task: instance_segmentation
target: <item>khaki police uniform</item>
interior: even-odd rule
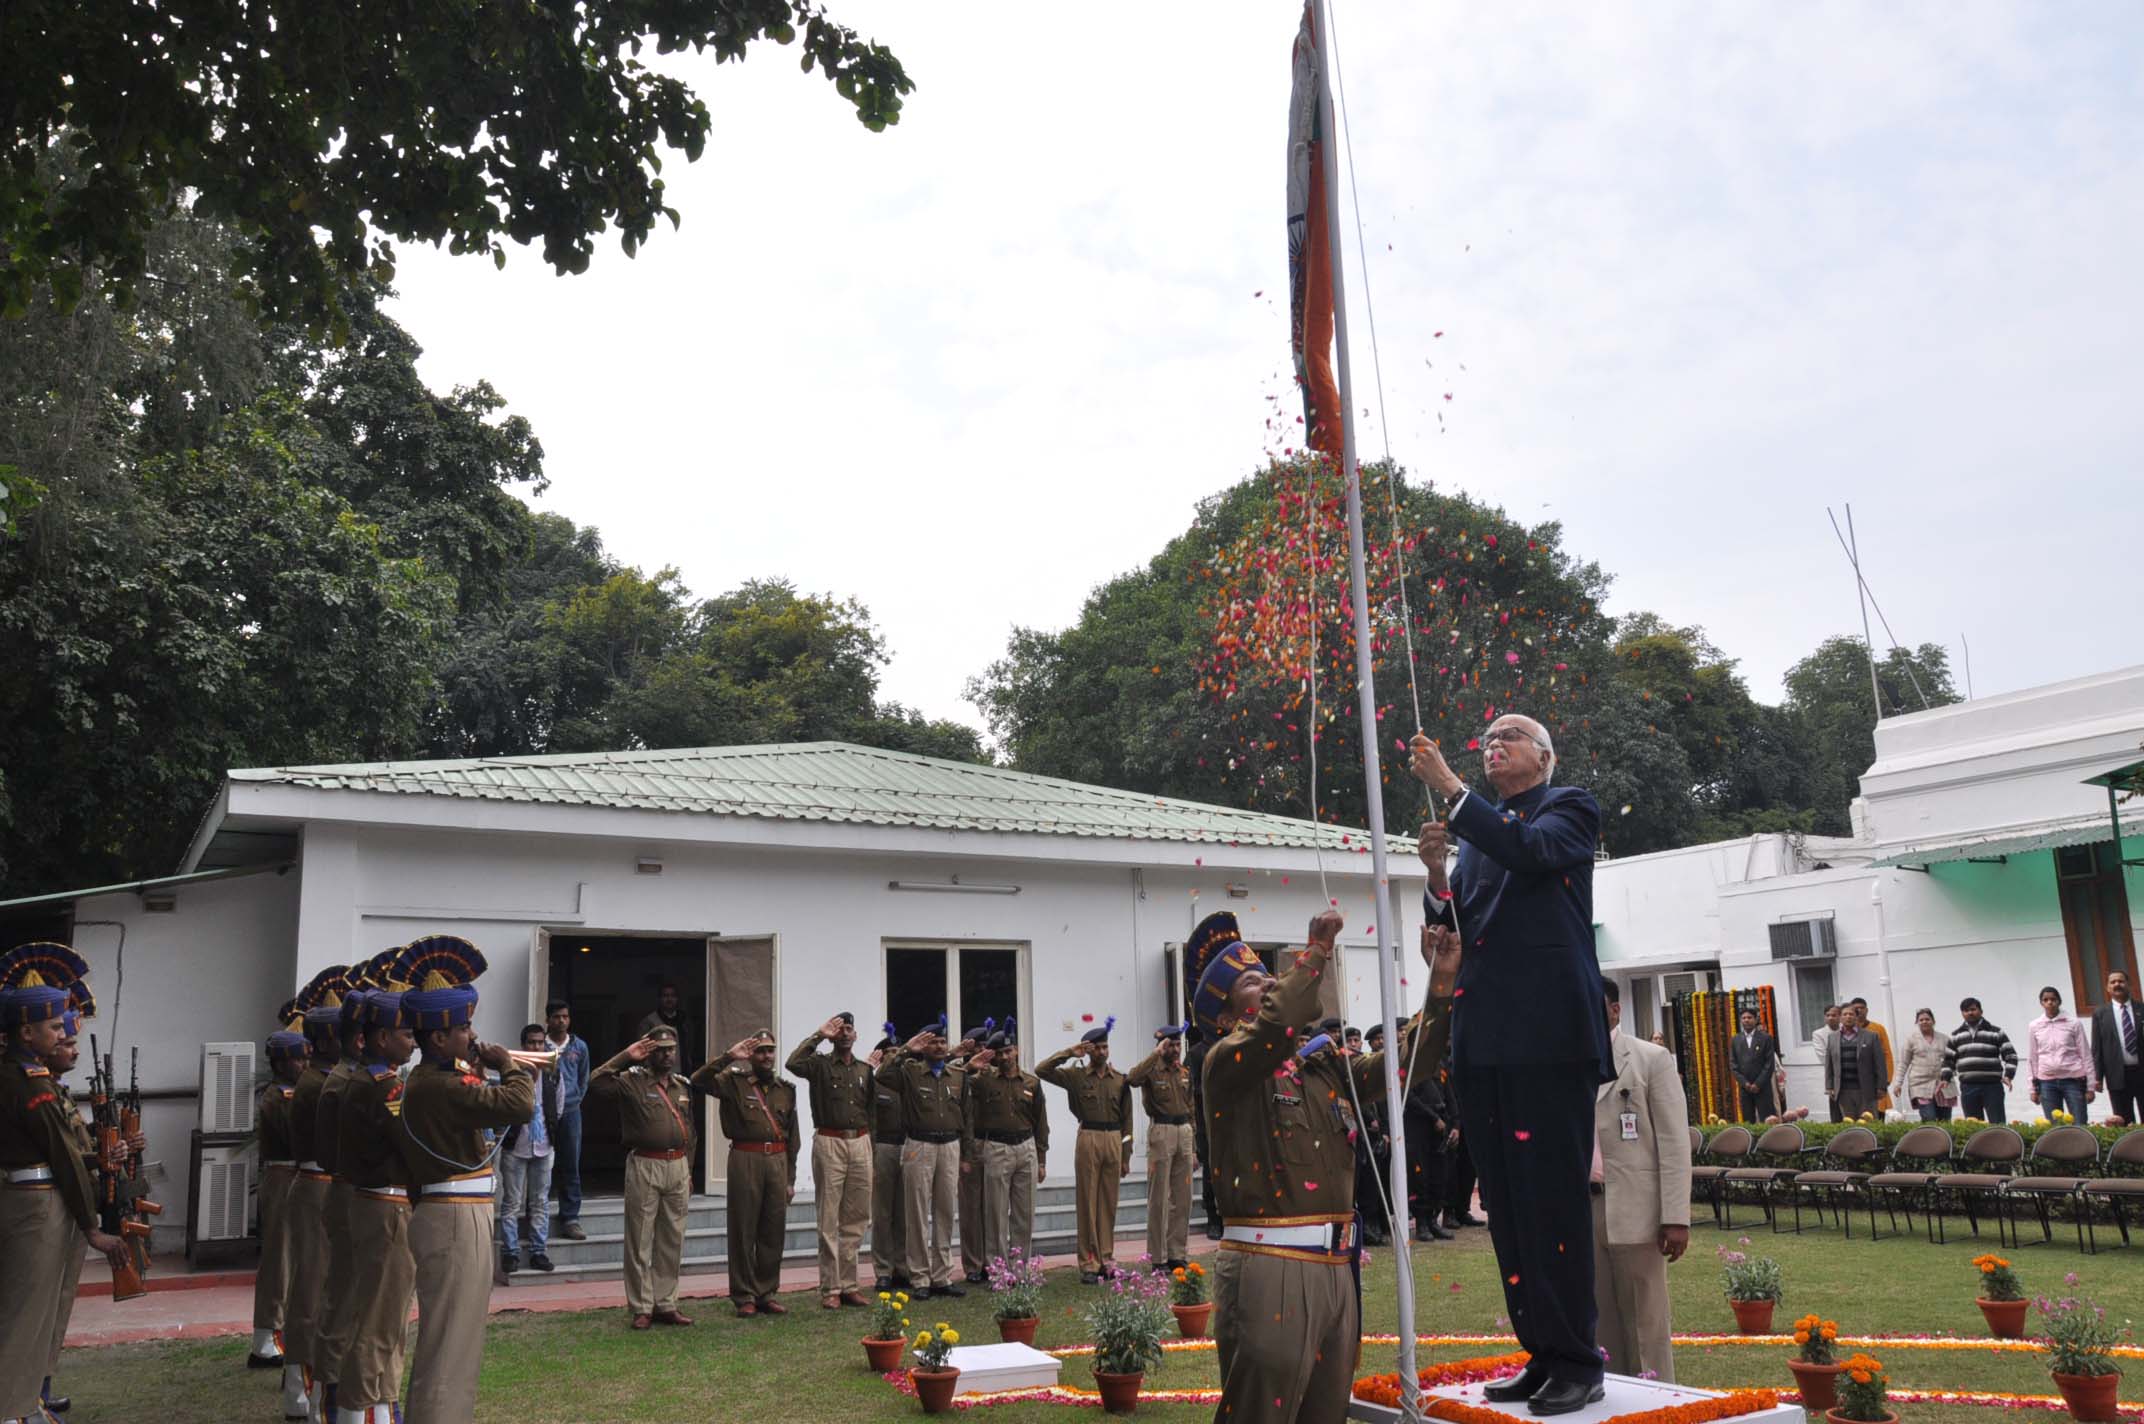
[[[256,1128],[261,1174],[258,1191],[260,1223],[260,1255],[256,1275],[253,1327],[257,1330],[284,1332],[291,1272],[288,1245],[287,1201],[297,1174],[290,1120],[295,1087],[274,1079],[262,1090],[257,1103]]]
[[[290,1139],[298,1167],[286,1200],[286,1250],[290,1283],[285,1304],[284,1347],[287,1360],[304,1368],[311,1377],[316,1371],[317,1337],[324,1300],[327,1265],[326,1212],[331,1179],[316,1157],[317,1105],[327,1077],[327,1068],[310,1062],[296,1083],[290,1105]]]
[[[720,1128],[730,1143],[726,1176],[728,1268],[732,1302],[768,1305],[778,1292],[787,1207],[793,1192],[799,1143],[794,1085],[771,1072],[763,1081],[749,1063],[711,1062],[692,1075],[691,1086],[712,1096],[718,1104]]]
[[[1081,1051],[1075,1046],[1055,1053],[1036,1066],[1036,1076],[1065,1090],[1080,1128],[1074,1151],[1078,1263],[1082,1274],[1100,1273],[1114,1267],[1114,1237],[1123,1165],[1132,1147],[1130,1087],[1126,1075],[1109,1065],[1097,1070],[1088,1065],[1069,1062]]]
[[[958,1180],[957,1213],[957,1231],[960,1265],[965,1278],[972,1283],[985,1279],[988,1256],[984,1252],[985,1229],[983,1223],[984,1178],[980,1168],[980,1150],[971,1137],[963,1137],[962,1164]],[[970,1089],[976,1079],[983,1075],[976,1073],[969,1076]]]
[[[872,1199],[871,1246],[876,1288],[885,1289],[906,1276],[905,1206],[901,1154],[905,1139],[905,1120],[901,1084],[888,1056],[881,1059],[881,1066],[872,1070]],[[895,1049],[881,1051],[890,1056]]]
[[[1130,1085],[1140,1090],[1147,1121],[1147,1253],[1154,1263],[1181,1263],[1188,1260],[1188,1239],[1194,1156],[1193,1109],[1190,1072],[1179,1056],[1172,1062],[1158,1049],[1134,1067],[1128,1077]]]
[[[624,1184],[625,1220],[625,1284],[629,1313],[636,1317],[675,1312],[691,1183],[690,1157],[695,1139],[693,1106],[688,1081],[674,1072],[660,1077],[621,1053],[592,1072],[589,1092],[607,1094],[617,1105],[627,1157]]]
[[[1342,1424],[1359,1355],[1360,1311],[1353,1270],[1358,1245],[1353,1239],[1355,1101],[1379,1099],[1384,1089],[1382,1054],[1350,1059],[1328,1051],[1303,1060],[1295,1054],[1321,1015],[1319,988],[1331,949],[1314,945],[1298,957],[1266,995],[1260,1016],[1225,1035],[1205,1056],[1203,1090],[1215,1188],[1226,1226],[1214,1269],[1216,1343],[1223,1383],[1218,1416],[1237,1424]],[[1449,1033],[1449,1000],[1432,1003],[1423,1064],[1439,1063]],[[1399,1046],[1405,1062],[1416,1025],[1410,1025]]]
[[[62,1100],[57,1079],[40,1063],[27,1061],[11,1049],[0,1061],[0,1247],[8,1259],[6,1289],[0,1289],[0,1418],[42,1418],[41,1391],[52,1364],[52,1344],[69,1246],[78,1250],[97,1222],[94,1187],[76,1135],[80,1118]]]
[[[969,1075],[967,1105],[974,1166],[970,1175],[981,1182],[981,1251],[985,1260],[1005,1257],[1011,1249],[1032,1255],[1034,1191],[1045,1165],[1048,1142],[1048,1117],[1039,1079],[1024,1071],[1008,1074],[994,1067]]]
[[[341,1378],[341,1361],[355,1327],[357,1303],[352,1287],[349,1223],[354,1189],[339,1170],[341,1096],[353,1077],[363,1074],[362,1066],[354,1058],[344,1057],[327,1073],[315,1105],[314,1145],[317,1161],[330,1180],[322,1211],[326,1256],[321,1306],[315,1322],[315,1348],[311,1366],[324,1391],[334,1390]]]
[[[339,1111],[338,1176],[352,1189],[349,1217],[353,1313],[352,1333],[343,1355],[337,1393],[338,1410],[364,1411],[395,1404],[400,1399],[408,1318],[415,1281],[415,1266],[409,1240],[412,1210],[408,1170],[395,1143],[404,1087],[394,1068],[383,1062],[368,1062],[343,1086]]]
[[[466,1424],[474,1415],[492,1273],[494,1245],[495,1133],[527,1120],[535,1108],[534,1081],[523,1068],[510,1064],[496,1084],[487,1084],[480,1071],[465,1063],[425,1060],[411,1072],[405,1089],[395,1142],[408,1174],[413,1201],[408,1231],[420,1320],[405,1414],[406,1424]]]
[[[965,1124],[964,1098],[966,1071],[946,1061],[934,1073],[931,1061],[899,1049],[882,1065],[881,1076],[890,1074],[900,1085],[906,1134],[900,1153],[907,1278],[913,1287],[943,1287],[953,1283],[951,1252]]]
[[[812,1033],[793,1051],[785,1064],[789,1073],[807,1084],[814,1126],[812,1161],[816,1207],[820,1293],[824,1296],[859,1291],[858,1255],[866,1227],[871,1222],[873,1189],[873,1075],[869,1064],[853,1055],[819,1054],[820,1033]]]
[[[68,1239],[62,1250],[62,1272],[46,1376],[55,1374],[74,1307],[87,1246],[86,1234],[70,1219],[65,1228]],[[54,1074],[53,1083],[68,1121],[76,1150],[94,1183],[101,1164],[92,1130],[66,1086]]]

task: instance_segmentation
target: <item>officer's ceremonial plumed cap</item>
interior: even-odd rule
[[[1018,1042],[1017,1031],[1017,1023],[1014,1017],[1009,1016],[1002,1025],[998,1026],[995,1032],[990,1035],[986,1046],[992,1049],[999,1050],[1017,1046]]]
[[[889,1020],[882,1024],[882,1038],[874,1047],[874,1051],[883,1051],[897,1046],[899,1042],[895,1024]]]
[[[1154,1038],[1158,1041],[1184,1036],[1189,1027],[1188,1023],[1164,1025],[1154,1031]]]
[[[1243,973],[1264,968],[1256,954],[1239,940],[1217,951],[1206,965],[1190,998],[1192,1021],[1204,1032],[1218,1036],[1220,1015],[1227,1010],[1234,986]]]
[[[842,1011],[834,1016],[841,1020],[850,1027],[854,1029],[856,1021],[854,1013],[850,1011]]]
[[[406,947],[397,947],[374,957],[367,965],[368,978],[377,986],[366,992],[363,1021],[369,1026],[385,1029],[414,1028],[415,1022],[405,1001],[405,993],[411,986],[400,977],[400,960]]]
[[[297,999],[293,998],[285,1003],[277,1012],[275,1018],[285,1027],[270,1034],[266,1041],[266,1051],[271,1059],[288,1058],[304,1050],[308,1044],[299,1029],[303,1022],[303,1011]]]
[[[1080,1041],[1086,1043],[1106,1043],[1115,1022],[1115,1016],[1111,1015],[1106,1018],[1103,1024],[1089,1030],[1082,1034]]]
[[[1207,915],[1195,927],[1186,941],[1182,956],[1183,989],[1184,1001],[1188,1004],[1192,1002],[1204,973],[1213,959],[1241,940],[1241,931],[1233,911],[1221,910]],[[1196,1026],[1198,1017],[1194,1012],[1188,1016]]]
[[[296,996],[296,1002],[303,1012],[305,1025],[310,1028],[335,1026],[339,1020],[340,1005],[344,994],[350,990],[347,966],[331,965],[318,972]]]
[[[35,942],[19,946],[0,956],[0,1028],[13,1029],[60,1018],[78,1003],[72,990],[88,972],[87,962],[68,946],[50,942]]]
[[[983,1044],[996,1032],[996,1021],[994,1017],[986,1019],[980,1027],[968,1029],[962,1036],[963,1040]]]
[[[484,957],[471,942],[456,936],[435,935],[414,941],[404,949],[394,971],[397,979],[413,986],[403,994],[403,1007],[410,1016],[411,1026],[421,1032],[459,1027],[472,1021],[479,997],[473,983],[487,968]]]

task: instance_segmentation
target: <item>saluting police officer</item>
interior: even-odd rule
[[[479,997],[472,983],[485,969],[484,957],[464,939],[443,935],[416,940],[402,953],[398,977],[416,986],[403,993],[402,1003],[416,1032],[421,1061],[408,1077],[395,1141],[409,1175],[414,1200],[408,1230],[420,1319],[405,1417],[408,1424],[466,1424],[474,1415],[492,1274],[496,1133],[528,1119],[535,1107],[534,1081],[502,1045],[478,1043],[471,1025]],[[472,1053],[478,1063],[500,1075],[491,1085],[469,1062]]]
[[[1318,1017],[1321,977],[1329,971],[1342,916],[1329,910],[1310,922],[1308,945],[1278,981],[1240,941],[1227,946],[1208,963],[1190,1000],[1201,1031],[1224,1034],[1205,1059],[1204,1098],[1225,1235],[1214,1268],[1216,1344],[1223,1385],[1218,1416],[1237,1424],[1339,1424],[1346,1416],[1360,1338],[1360,1313],[1353,1269],[1360,1249],[1352,1234],[1355,1160],[1346,1103],[1371,1100],[1384,1092],[1383,1055],[1348,1058],[1337,1047],[1317,1048],[1305,1040]],[[1436,1062],[1448,1034],[1457,950],[1433,961],[1426,1062]],[[1399,1036],[1404,1062],[1423,1016]]]
[[[899,1046],[893,1022],[883,1024],[884,1035],[869,1056],[872,1091],[872,1153],[873,1171],[871,1245],[876,1291],[908,1290],[906,1275],[905,1202],[902,1178],[901,1152],[906,1136],[901,1085],[889,1061]]]
[[[955,1063],[955,1047],[944,1038],[944,1016],[899,1048],[879,1071],[900,1083],[906,1135],[901,1154],[908,1287],[916,1299],[927,1299],[932,1292],[964,1297],[965,1287],[955,1283],[951,1253],[965,1122],[964,1096],[966,1071]],[[964,1042],[958,1047],[964,1052],[972,1047]]]
[[[366,1040],[360,1072],[343,1087],[339,1121],[338,1174],[353,1192],[349,1210],[354,1318],[338,1384],[336,1424],[396,1424],[395,1406],[401,1391],[407,1322],[416,1274],[409,1238],[411,1211],[409,1172],[396,1145],[404,1085],[397,1072],[415,1053],[415,1040],[400,983],[389,970],[381,988],[367,992],[364,1010]]]
[[[728,1263],[732,1302],[739,1316],[787,1314],[777,1298],[787,1207],[793,1196],[799,1142],[794,1087],[774,1071],[776,1042],[766,1029],[731,1046],[726,1061],[706,1063],[692,1075],[691,1086],[717,1099],[721,1129],[730,1144],[726,1182]]]
[[[1035,1186],[1045,1178],[1049,1120],[1037,1077],[1020,1070],[1016,1022],[1010,1018],[986,1041],[987,1054],[971,1059],[967,1087],[968,1141],[975,1156],[963,1169],[981,1180],[982,1249],[986,1259],[1006,1257],[1012,1250],[1031,1256]]]
[[[1109,1035],[1116,1019],[1111,1015],[1104,1024],[1085,1033],[1077,1044],[1053,1054],[1036,1066],[1037,1077],[1065,1090],[1080,1128],[1074,1151],[1078,1259],[1081,1283],[1088,1285],[1115,1274],[1114,1241],[1120,1182],[1129,1173],[1132,1142],[1131,1095],[1127,1077],[1108,1063]],[[1079,1067],[1067,1066],[1076,1055],[1084,1060]]]
[[[963,1140],[963,1153],[958,1188],[958,1244],[964,1279],[969,1285],[985,1282],[988,1257],[984,1252],[983,1201],[983,1177],[977,1166],[980,1158],[971,1136]],[[965,1030],[962,1045],[974,1045],[969,1054],[984,1047],[997,1030],[993,1019],[986,1019],[983,1025]],[[957,1065],[966,1070],[973,1066],[966,1058],[956,1058]],[[969,1074],[970,1084],[980,1073]]]
[[[824,1309],[868,1305],[859,1288],[858,1255],[865,1229],[870,1222],[873,1193],[872,1068],[853,1054],[856,1032],[853,1012],[836,1014],[801,1043],[787,1059],[787,1071],[807,1084],[814,1127],[812,1159],[816,1205],[820,1303]],[[827,1055],[817,1051],[822,1042],[833,1046]]]
[[[1155,1031],[1156,1049],[1130,1071],[1127,1082],[1141,1092],[1147,1123],[1147,1254],[1151,1260],[1169,1270],[1187,1264],[1191,1185],[1194,1161],[1190,1073],[1183,1063],[1182,1040],[1186,1025],[1168,1025]]]
[[[669,1025],[658,1025],[591,1073],[589,1092],[616,1102],[627,1159],[623,1185],[625,1238],[624,1279],[631,1328],[644,1331],[653,1325],[690,1326],[694,1321],[678,1311],[676,1297],[691,1187],[690,1157],[696,1135],[691,1091],[686,1080],[675,1072],[679,1036]]]

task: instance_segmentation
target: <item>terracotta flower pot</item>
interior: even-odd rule
[[[1111,1374],[1096,1370],[1094,1374],[1104,1411],[1113,1414],[1127,1414],[1135,1412],[1140,1388],[1143,1382],[1143,1373]]]
[[[1826,1411],[1825,1417],[1830,1424],[1858,1424],[1858,1422],[1847,1418],[1836,1407]],[[1874,1424],[1897,1424],[1897,1415],[1893,1412],[1886,1412],[1879,1421],[1875,1421]]]
[[[1193,1305],[1171,1305],[1171,1309],[1177,1321],[1181,1338],[1188,1339],[1203,1338],[1207,1335],[1210,1317],[1214,1308],[1213,1302],[1209,1301]]]
[[[1999,1338],[2022,1338],[2028,1302],[2022,1298],[2015,1300],[1993,1300],[1979,1297],[1976,1302],[1985,1319],[1991,1334]]]
[[[862,1342],[870,1369],[882,1374],[892,1372],[900,1368],[902,1356],[907,1343],[905,1337],[893,1337],[884,1339],[864,1338]]]
[[[956,1369],[932,1370],[912,1368],[909,1373],[924,1414],[937,1414],[949,1411],[960,1371]]]
[[[1805,1410],[1811,1412],[1830,1410],[1836,1405],[1836,1382],[1845,1367],[1840,1363],[1818,1364],[1790,1358],[1788,1364]]]
[[[2121,1375],[2114,1373],[2085,1376],[2068,1375],[2056,1373],[2052,1376],[2074,1419],[2080,1421],[2112,1421],[2118,1418],[2116,1396]]]
[[[1729,1300],[1736,1319],[1738,1332],[1747,1335],[1761,1335],[1771,1333],[1773,1315],[1777,1302],[1769,1299],[1759,1300]]]
[[[1040,1323],[1039,1317],[1030,1316],[997,1319],[997,1325],[1002,1341],[1032,1345]]]

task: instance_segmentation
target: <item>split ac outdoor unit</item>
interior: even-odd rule
[[[254,1159],[251,1143],[201,1143],[194,1187],[193,1242],[243,1241],[249,1234],[250,1197],[253,1189]]]
[[[1830,917],[1777,923],[1767,926],[1773,961],[1785,961],[1835,957],[1837,953],[1834,921]]]
[[[255,1043],[243,1042],[204,1043],[200,1081],[200,1132],[209,1137],[234,1134],[250,1135],[255,1129]]]

